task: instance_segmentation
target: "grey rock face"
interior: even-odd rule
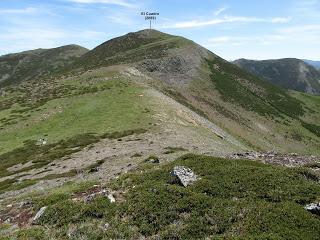
[[[307,211],[308,211],[314,214],[320,215],[320,203],[312,203],[307,205],[304,207]]]
[[[197,177],[195,173],[190,169],[186,167],[182,166],[176,166],[171,173],[174,177],[176,177],[183,186],[186,187],[196,181],[197,181]]]

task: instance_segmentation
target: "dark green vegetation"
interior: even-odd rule
[[[91,51],[85,54],[76,62],[74,67],[80,67],[86,69],[96,68],[100,66],[107,66],[119,64],[134,63],[147,59],[155,59],[167,56],[166,50],[179,47],[179,37],[161,33],[156,31],[141,31],[136,33],[131,33],[108,41],[102,44]]]
[[[32,95],[28,94],[26,89],[22,92],[18,89],[6,98],[0,99],[0,103],[10,100],[8,108],[0,112],[0,131],[4,133],[0,135],[0,153],[7,152],[23,145],[23,142],[29,140],[37,140],[41,138],[49,139],[49,143],[56,143],[67,138],[73,137],[80,133],[82,134],[93,133],[102,134],[112,132],[115,137],[124,131],[129,131],[133,129],[144,128],[148,126],[149,113],[145,111],[147,104],[144,99],[139,98],[138,94],[142,94],[143,88],[127,82],[123,79],[118,79],[117,81],[111,80],[102,83],[82,84],[79,81],[77,84],[70,81],[63,84],[57,82],[50,84],[46,83],[31,90]],[[56,89],[59,85],[64,91],[55,91],[59,94],[50,94],[49,89]],[[106,138],[112,138],[112,136],[106,136]],[[46,89],[46,85],[51,86]],[[24,102],[23,99],[29,99]]]
[[[165,152],[163,153],[167,154],[184,151],[188,151],[187,150],[181,147],[172,147],[170,146],[165,148]]]
[[[234,63],[245,70],[262,78],[274,84],[285,88],[313,94],[320,94],[320,74],[319,70],[308,64],[302,60],[290,58],[284,58],[286,59],[269,60],[257,61],[251,60],[241,59],[234,61]]]
[[[79,57],[88,51],[88,50],[82,47],[75,45],[70,45],[52,49],[39,49],[20,53],[12,54],[5,55],[0,57],[0,87],[18,83],[36,78],[48,76],[50,77],[50,74],[56,73],[60,71],[67,66],[73,62]]]
[[[219,58],[215,58],[214,60],[208,62],[212,73],[211,78],[214,82],[217,89],[220,93],[223,99],[233,102],[240,105],[247,110],[256,112],[262,115],[267,115],[277,117],[282,117],[285,115],[295,118],[303,115],[302,103],[290,96],[284,91],[272,85],[267,83],[262,80]],[[215,69],[215,66],[219,66],[219,69]]]
[[[315,134],[316,136],[320,137],[320,126],[314,124],[310,124],[308,123],[302,122],[302,126],[303,126],[311,132]]]
[[[120,192],[126,191],[123,201],[111,204],[107,198],[99,197],[89,203],[70,201],[72,191],[57,191],[46,196],[34,198],[36,205],[35,210],[45,205],[50,206],[39,222],[40,226],[16,232],[16,236],[50,236],[54,238],[67,239],[67,233],[71,234],[71,239],[85,238],[90,239],[136,239],[143,236],[149,238],[157,236],[161,239],[203,239],[207,237],[214,239],[317,239],[320,233],[320,218],[304,210],[303,205],[319,198],[320,187],[318,183],[319,177],[310,172],[306,169],[298,168],[291,169],[261,164],[256,162],[240,160],[236,161],[195,155],[187,155],[172,163],[158,167],[151,165],[147,167],[141,167],[138,171],[125,175],[108,186]],[[182,165],[190,168],[201,177],[195,184],[186,188],[170,183],[170,172],[175,165]],[[109,227],[104,230],[102,226],[106,223],[110,223]]]

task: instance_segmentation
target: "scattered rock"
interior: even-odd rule
[[[109,223],[104,223],[106,224],[103,224],[102,228],[104,231],[109,230],[107,229],[111,226],[110,225]]]
[[[111,203],[114,203],[116,201],[114,197],[110,192],[107,196]]]
[[[186,187],[196,181],[197,181],[197,177],[194,172],[190,169],[186,167],[182,166],[175,166],[172,172],[170,173],[185,187]]]
[[[307,205],[304,207],[307,211],[308,211],[314,214],[320,215],[320,203],[312,203]]]
[[[90,202],[94,200],[97,194],[93,193],[94,194],[91,194],[85,197],[84,200],[86,203]]]
[[[144,161],[147,163],[159,164],[160,162],[159,158],[155,156],[151,156],[149,157]]]
[[[35,223],[38,221],[45,212],[47,208],[47,206],[42,207],[36,214],[35,217],[34,217],[32,222]]]
[[[84,201],[88,203],[89,202],[93,201],[96,197],[100,196],[104,196],[108,198],[112,204],[113,203],[116,201],[116,200],[112,194],[107,190],[105,189],[100,190],[102,191],[95,192],[88,195],[84,197]]]
[[[40,138],[38,141],[38,145],[46,145],[47,143],[47,142],[44,138]]]
[[[298,166],[302,166],[308,164],[317,162],[319,160],[317,157],[313,156],[303,156],[299,155],[296,153],[285,154],[276,152],[277,151],[259,152],[250,151],[246,152],[243,152],[235,153],[230,156],[227,156],[233,159],[243,159],[256,160],[260,160],[265,163],[268,163],[281,165],[289,167]]]
[[[90,169],[89,169],[88,173],[94,173],[99,171],[101,169],[98,167],[94,167]]]
[[[30,200],[25,200],[27,201],[23,201],[19,203],[18,202],[18,207],[21,208],[25,207],[32,206],[33,202]]]

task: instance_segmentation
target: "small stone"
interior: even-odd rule
[[[85,197],[84,201],[87,203],[93,201],[96,196],[96,194],[92,193],[94,194],[91,194]]]
[[[110,227],[110,224],[109,223],[105,223],[104,225],[103,223],[103,230],[107,231],[106,230]]]
[[[320,215],[320,203],[313,203],[309,204],[304,207],[305,209],[306,210],[314,214]]]
[[[4,222],[8,224],[11,223],[11,218],[7,218]]]
[[[93,167],[95,168],[91,168],[88,172],[88,173],[92,173],[97,172],[101,169],[98,167]]]
[[[110,192],[107,196],[111,203],[114,203],[116,200],[114,197]]]
[[[20,208],[28,206],[30,206],[34,203],[30,200],[25,200],[27,201],[23,201],[18,204],[19,209]]]
[[[38,211],[33,219],[33,223],[36,223],[41,217],[45,212],[45,211],[47,208],[47,206],[42,207],[39,211]]]

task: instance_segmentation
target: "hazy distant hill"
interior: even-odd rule
[[[253,60],[241,59],[234,61],[236,65],[262,78],[267,80],[272,83],[285,88],[313,94],[320,94],[320,72],[312,66],[306,63],[302,60],[290,58],[284,58],[286,59],[267,60],[257,61]]]
[[[304,59],[302,60],[309,64],[313,66],[317,69],[320,70],[320,61],[306,60]]]

